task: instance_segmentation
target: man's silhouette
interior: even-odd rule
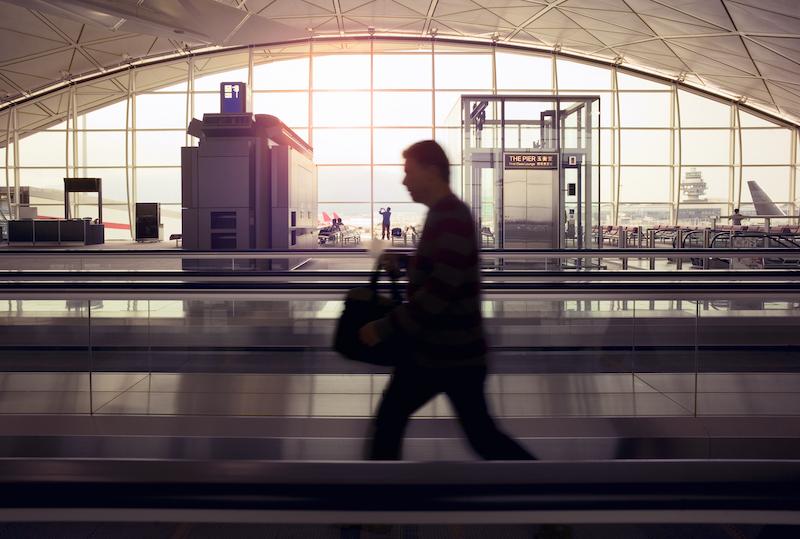
[[[387,239],[391,240],[390,227],[391,229],[391,207],[387,207],[386,209],[382,208],[379,211],[379,213],[382,217],[382,230],[381,239]]]
[[[743,219],[748,219],[748,218],[741,214],[739,208],[735,208],[733,213],[729,218],[732,222],[732,224],[737,226],[742,224]]]
[[[480,283],[478,245],[475,225],[469,209],[449,188],[450,165],[444,151],[435,141],[420,141],[405,150],[405,185],[414,201],[426,205],[429,210],[416,254],[408,264],[408,302],[392,310],[388,316],[365,325],[360,331],[361,341],[371,346],[390,338],[409,343],[410,352],[403,363],[397,366],[383,395],[373,427],[374,431],[368,458],[382,460],[400,459],[403,435],[410,416],[432,398],[443,391],[449,397],[470,444],[485,459],[523,460],[535,458],[497,427],[488,412],[484,389],[487,374],[485,341],[480,308]],[[397,259],[384,254],[381,260],[386,267],[397,267]]]

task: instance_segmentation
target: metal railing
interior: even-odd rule
[[[5,250],[0,253],[0,271],[17,271],[55,269],[77,271],[107,269],[165,269],[190,271],[211,269],[243,272],[256,270],[273,271],[312,271],[313,262],[332,260],[355,260],[364,268],[370,268],[377,253],[363,249],[341,249],[336,250],[258,251],[191,251],[169,250],[42,250],[33,252],[29,250]],[[527,263],[528,269],[570,271],[596,271],[610,268],[607,263],[614,262],[620,269],[655,270],[659,261],[664,264],[675,264],[674,270],[682,270],[684,260],[724,260],[761,259],[780,256],[800,259],[800,249],[789,248],[733,248],[713,249],[684,248],[684,235],[680,236],[675,249],[670,248],[559,250],[482,250],[480,254],[483,266],[499,269],[524,269]],[[392,249],[391,252],[412,253],[410,249]],[[708,267],[707,263],[700,263],[699,268]]]

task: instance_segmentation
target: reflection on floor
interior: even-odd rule
[[[88,414],[186,415],[367,418],[374,413],[388,378],[387,374],[312,374],[94,373],[17,373],[0,374],[0,414]],[[499,417],[618,417],[639,416],[800,415],[800,373],[702,373],[698,375],[673,373],[525,374],[497,374],[490,376],[487,388],[492,409]],[[440,395],[415,413],[417,418],[450,418],[453,412],[446,398]]]

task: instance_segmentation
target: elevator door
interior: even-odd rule
[[[505,234],[503,247],[509,249],[555,249],[559,247],[559,233],[558,190],[558,170],[504,170],[504,204],[503,209],[504,221],[503,226]]]

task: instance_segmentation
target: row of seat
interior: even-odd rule
[[[593,226],[593,236],[601,235],[603,244],[618,245],[622,230],[626,233],[628,245],[638,244],[639,234],[644,234],[646,238],[650,232],[654,232],[656,242],[671,243],[679,231],[703,231],[707,227],[693,227],[659,224],[647,229],[647,233],[644,232],[641,226],[626,226],[608,225],[600,227]],[[712,231],[717,232],[767,233],[788,236],[800,236],[800,225],[780,225],[768,227],[760,225],[719,225]]]

